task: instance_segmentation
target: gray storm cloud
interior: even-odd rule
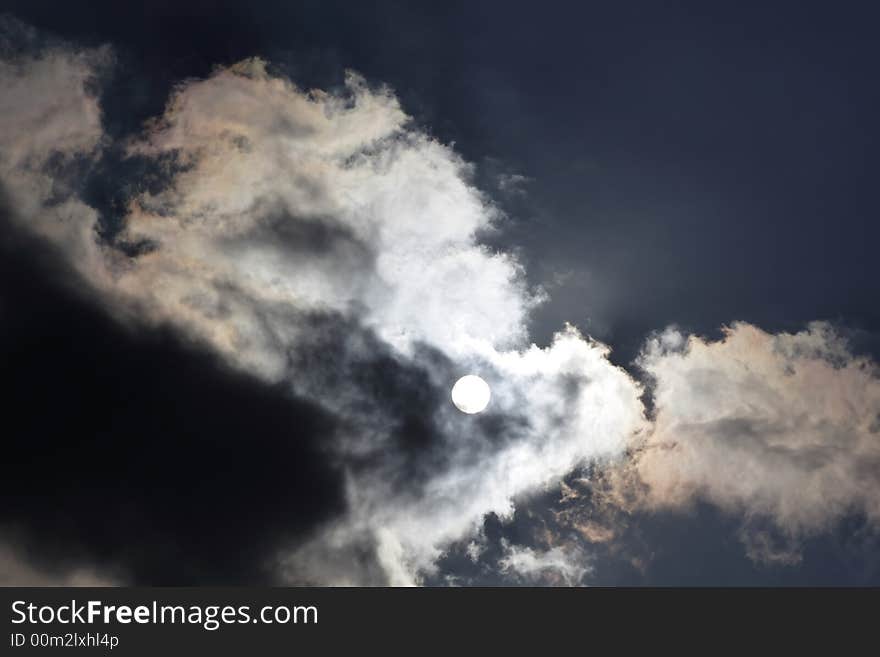
[[[514,499],[544,489],[587,462],[619,468],[627,450],[637,446],[637,461],[628,464],[648,492],[640,502],[654,507],[681,505],[700,496],[731,512],[765,515],[794,536],[820,530],[844,514],[859,509],[878,519],[878,414],[880,395],[874,364],[851,356],[828,328],[816,326],[798,335],[770,335],[748,325],[735,325],[720,343],[668,332],[648,341],[639,364],[653,378],[656,419],[646,421],[640,381],[608,360],[608,348],[567,326],[546,349],[529,344],[525,323],[542,294],[528,288],[516,258],[481,245],[480,235],[503,228],[503,215],[471,181],[471,167],[447,146],[414,128],[391,91],[349,73],[343,90],[303,91],[255,58],[178,86],[163,113],[122,146],[130,157],[151,158],[169,178],[163,189],[133,193],[123,214],[119,242],[150,245],[134,256],[98,236],[98,212],[79,197],[66,162],[96,161],[109,144],[91,81],[110,60],[110,52],[55,49],[0,64],[0,87],[16,90],[0,99],[0,171],[22,224],[57,245],[112,312],[130,321],[169,323],[209,345],[234,365],[318,402],[353,427],[332,447],[343,464],[384,448],[395,410],[366,408],[350,367],[378,351],[395,364],[423,372],[430,387],[445,393],[458,375],[476,370],[493,386],[489,416],[501,421],[502,441],[494,424],[465,419],[447,403],[425,408],[443,446],[443,464],[412,473],[416,485],[401,492],[393,454],[375,466],[347,469],[348,513],[307,542],[277,555],[280,579],[330,584],[418,584],[452,542],[478,535],[484,514],[511,515]],[[570,584],[589,572],[579,551],[553,548],[545,552],[509,547],[502,569],[529,581],[550,570]],[[308,317],[340,317],[350,329],[332,346],[333,377],[300,355],[328,346]],[[376,559],[361,567],[354,557],[366,545]]]

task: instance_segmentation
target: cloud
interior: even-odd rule
[[[149,291],[149,303],[173,322],[185,318],[235,361],[271,379],[282,378],[355,425],[341,453],[358,461],[386,446],[402,415],[414,413],[424,419],[403,430],[431,435],[442,445],[442,457],[417,471],[411,494],[399,494],[400,464],[392,450],[370,467],[352,469],[349,499],[351,514],[330,540],[334,545],[370,535],[393,583],[416,582],[448,542],[472,530],[486,512],[509,513],[513,496],[552,480],[585,459],[614,456],[641,422],[638,385],[607,361],[607,349],[568,330],[548,349],[509,349],[523,344],[525,317],[537,300],[525,289],[516,260],[506,254],[492,252],[477,241],[480,231],[491,230],[500,217],[485,197],[468,182],[469,168],[453,151],[411,128],[388,89],[370,89],[361,78],[350,74],[340,94],[304,93],[285,80],[270,76],[262,62],[253,59],[178,89],[163,118],[129,149],[140,155],[176,154],[182,168],[167,191],[134,199],[127,219],[126,238],[158,244],[119,277],[119,287],[138,297]],[[336,364],[346,372],[381,351],[390,347],[386,362],[397,370],[415,368],[426,394],[412,398],[413,408],[383,409],[385,398],[363,394],[363,381],[347,374],[326,378],[332,367],[317,372],[291,366],[291,352],[344,354]],[[468,426],[448,405],[448,388],[458,375],[475,368],[491,379],[495,397],[492,419],[507,423],[505,434],[493,438],[493,426]],[[341,313],[376,336],[369,345],[357,343],[353,326],[331,346],[314,343],[290,310]],[[302,240],[309,231],[324,235],[323,249]],[[391,367],[367,384],[396,377]],[[390,399],[407,399],[394,387],[385,393]],[[440,355],[429,362],[423,353],[432,350]]]
[[[769,518],[786,537],[803,537],[826,531],[848,514],[864,514],[873,524],[880,520],[880,384],[876,363],[850,353],[844,340],[828,324],[816,323],[796,334],[771,334],[741,322],[725,330],[722,340],[709,341],[670,330],[648,342],[639,363],[656,382],[653,394],[656,411],[655,425],[637,460],[637,474],[648,486],[646,502],[654,506],[681,506],[699,497],[746,518]]]
[[[738,534],[751,560],[770,564],[789,565],[799,563],[804,540],[831,532],[849,517],[861,517],[875,532],[880,526],[880,376],[875,361],[852,354],[845,339],[827,323],[814,323],[801,332],[772,334],[746,323],[736,323],[725,329],[721,340],[709,340],[670,328],[648,339],[638,362],[649,378],[654,417],[651,429],[631,445],[631,456],[568,487],[555,515],[561,537],[569,530],[580,533],[587,543],[616,544],[632,521],[632,514],[687,510],[698,502],[709,503],[742,521]]]
[[[586,556],[575,548],[567,550],[559,546],[542,551],[537,551],[531,548],[511,545],[505,541],[501,542],[505,553],[499,562],[501,572],[515,577],[522,583],[532,585],[554,585],[577,586],[583,584],[583,578],[590,570]]]
[[[247,300],[261,305],[292,304],[301,310],[331,311],[354,316],[383,340],[405,352],[418,342],[464,349],[469,339],[507,347],[523,342],[525,317],[534,300],[525,290],[519,266],[509,255],[491,252],[474,239],[478,232],[492,229],[499,215],[486,198],[468,183],[469,168],[450,148],[407,126],[408,120],[389,89],[370,89],[362,78],[351,73],[338,93],[304,92],[285,79],[270,75],[261,60],[248,60],[205,79],[180,86],[161,119],[130,145],[129,153],[148,156],[174,155],[180,168],[169,187],[158,194],[144,193],[132,199],[124,237],[160,246],[139,260],[136,267],[121,272],[115,284],[141,298],[146,278],[159,291],[151,301],[160,313],[179,319],[185,317],[198,329],[206,332],[234,358],[253,359],[244,365],[260,368],[269,377],[280,376],[282,360],[268,335],[287,328],[265,325],[239,304],[225,319],[222,336],[214,315],[223,299],[217,288],[225,283],[238,287]]]
[[[17,586],[46,587],[62,586],[67,587],[95,587],[118,586],[123,581],[110,574],[96,572],[92,569],[85,567],[81,567],[59,573],[48,572],[44,570],[38,570],[34,568],[8,545],[0,544],[0,586],[6,587]]]
[[[381,554],[403,556],[403,564],[395,583],[416,583],[424,573],[432,573],[436,562],[447,545],[477,531],[487,512],[508,518],[514,511],[513,498],[549,485],[585,461],[614,459],[642,422],[637,386],[623,371],[609,365],[604,350],[571,330],[558,335],[551,348],[499,354],[487,350],[478,368],[493,388],[492,410],[471,419],[457,412],[448,401],[448,387],[456,378],[433,366],[429,371],[447,384],[437,384],[434,408],[422,405],[416,412],[430,417],[437,436],[436,458],[401,490],[397,484],[402,468],[387,449],[379,463],[354,474],[350,483],[351,516],[315,546],[306,546],[304,558],[294,554],[293,562],[307,562],[313,574],[318,568],[314,561],[323,554],[332,561],[319,570],[331,578],[345,571],[336,564],[325,544],[346,544],[353,536],[366,532],[374,536]],[[368,423],[358,422],[356,448],[363,449]],[[289,571],[294,579],[305,576],[293,563]],[[425,427],[412,427],[423,434]]]
[[[168,327],[130,326],[115,321],[86,293],[87,285],[65,266],[55,250],[16,229],[0,207],[0,360],[7,383],[4,396],[3,435],[5,475],[0,482],[0,541],[16,559],[7,559],[10,577],[20,573],[22,585],[41,573],[55,582],[89,572],[114,582],[152,584],[267,583],[276,581],[272,565],[280,544],[300,541],[345,510],[342,474],[328,457],[324,446],[338,430],[337,421],[316,405],[228,365],[214,353]]]
[[[31,228],[55,242],[66,244],[71,258],[84,267],[95,269],[99,257],[92,232],[97,218],[96,211],[77,197],[76,182],[84,168],[97,158],[102,146],[103,135],[100,110],[95,92],[99,79],[112,63],[112,52],[108,49],[77,50],[40,38],[32,29],[9,18],[0,17],[0,85],[5,90],[0,102],[0,176],[10,203],[15,207],[17,216]]]
[[[60,249],[103,306],[124,322],[151,327],[170,326],[220,354],[229,365],[314,404],[333,417],[338,430],[326,439],[327,459],[345,473],[347,513],[303,545],[294,541],[278,558],[279,572],[290,579],[334,583],[418,583],[449,543],[473,532],[486,513],[510,514],[513,497],[543,487],[583,461],[614,458],[643,423],[638,384],[607,360],[608,348],[567,328],[546,350],[527,345],[524,323],[541,296],[527,290],[516,258],[481,245],[479,235],[496,230],[503,216],[470,181],[471,169],[455,152],[413,127],[390,91],[350,74],[341,90],[304,92],[256,59],[218,70],[207,79],[184,82],[175,90],[163,115],[120,145],[93,131],[98,102],[88,92],[88,55],[70,53],[65,70],[82,72],[55,97],[32,93],[31,114],[77,101],[84,109],[65,118],[74,133],[90,136],[59,143],[59,154],[42,155],[43,138],[35,135],[29,157],[3,156],[4,182],[24,180],[36,188],[57,171],[21,164],[42,159],[94,160],[115,148],[164,168],[161,189],[134,187],[112,238],[101,233],[97,213],[71,185],[63,200],[78,209],[72,214],[47,194],[30,193],[16,220]],[[466,419],[449,404],[449,388],[459,375],[477,370],[494,388],[490,413]],[[16,73],[28,89],[54,85],[53,78],[37,60],[23,60]],[[339,567],[359,551],[370,564],[353,570]]]

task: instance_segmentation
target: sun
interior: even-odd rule
[[[451,397],[454,404],[460,411],[469,414],[474,414],[482,412],[488,406],[491,396],[491,392],[489,386],[483,379],[476,375],[465,375],[456,382],[451,391]]]

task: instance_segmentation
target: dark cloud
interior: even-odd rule
[[[5,474],[0,485],[0,527],[31,560],[51,570],[97,563],[141,584],[252,583],[271,579],[273,554],[344,510],[340,474],[326,454],[337,430],[336,420],[313,404],[296,399],[283,386],[273,386],[231,369],[207,350],[167,329],[123,326],[92,304],[77,277],[60,266],[50,250],[17,232],[4,215],[0,229],[0,361],[5,381],[3,430]]]

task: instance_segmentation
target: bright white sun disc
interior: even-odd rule
[[[488,384],[481,378],[475,375],[466,375],[458,380],[453,387],[451,393],[451,397],[454,404],[460,411],[469,414],[475,414],[484,410],[487,406],[490,400],[491,394]]]

